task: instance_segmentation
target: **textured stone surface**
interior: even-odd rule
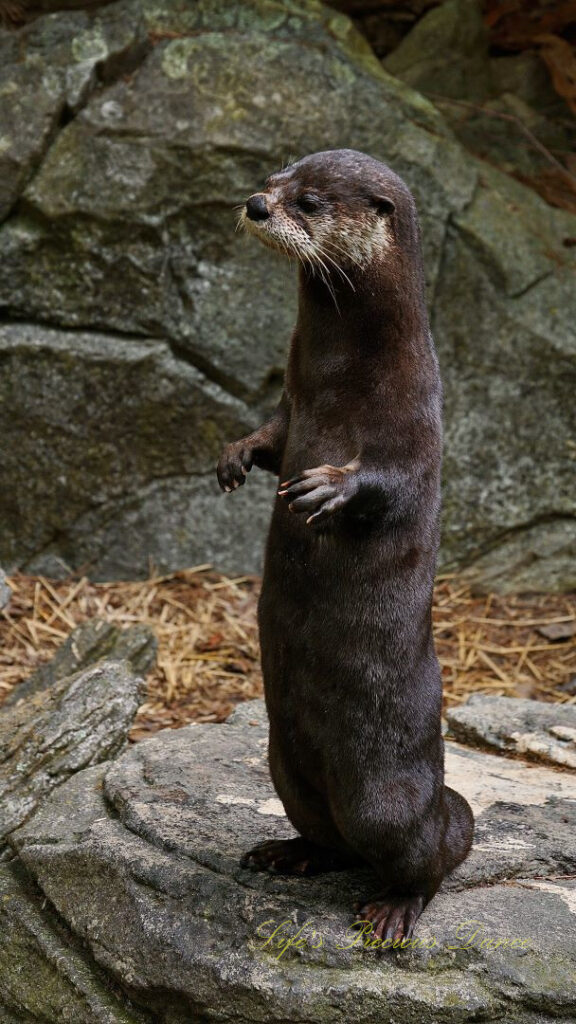
[[[571,285],[573,271],[561,256],[552,270],[550,252],[561,254],[566,218],[500,172],[478,163],[480,179],[473,201],[456,218],[446,237],[444,270],[435,295],[433,326],[441,352],[445,394],[444,526],[443,551],[452,560],[482,556],[470,574],[486,587],[501,590],[573,589],[576,584],[575,466],[572,439],[576,434],[576,407],[573,401],[576,361],[576,294]],[[474,308],[474,323],[462,310]]]
[[[132,669],[144,670],[155,658],[156,643],[151,631],[139,625],[126,630],[95,620],[77,628],[54,657],[12,696],[25,697],[15,708],[0,708],[0,1019],[5,1024],[60,1024],[146,1024],[150,1016],[134,1007],[82,949],[79,942],[48,905],[45,896],[28,875],[20,862],[11,858],[1,843],[15,826],[24,821],[54,788],[78,771],[112,757],[122,750],[141,697],[142,683]],[[100,660],[96,667],[85,667],[107,655],[128,660]]]
[[[142,680],[133,674],[127,662],[103,661],[95,666],[63,680],[13,707],[0,711],[0,842],[13,829],[27,818],[52,789],[81,769],[112,757],[122,749],[141,698]]]
[[[395,160],[399,170],[412,167],[412,181],[422,200],[430,278],[434,273],[446,214],[466,202],[474,181],[443,123],[428,104],[382,73],[377,62],[345,18],[313,2],[274,4],[259,0],[245,8],[208,2],[188,7],[169,1],[144,5],[148,26],[158,43],[134,75],[97,94],[57,138],[25,196],[26,214],[13,220],[0,237],[0,250],[12,256],[0,297],[11,310],[76,326],[87,325],[149,335],[168,336],[219,377],[248,394],[258,393],[273,370],[281,366],[292,325],[295,288],[286,262],[269,257],[234,234],[234,209],[270,170],[287,160],[283,110],[290,109],[290,145],[299,153],[346,143]],[[51,282],[47,288],[42,269],[50,268]],[[317,101],[309,103],[312,80]],[[117,272],[122,273],[122,289],[117,289]],[[127,206],[130,244],[127,250]],[[374,109],[383,113],[375,124]]]
[[[482,4],[477,0],[447,0],[426,13],[383,61],[383,66],[391,73],[432,99],[467,150],[520,179],[529,182],[547,198],[562,193],[562,176],[552,154],[570,153],[576,144],[576,123],[568,117],[566,104],[554,89],[549,72],[539,54],[532,50],[506,57],[490,57],[489,33],[483,21]],[[569,189],[565,188],[565,202],[570,203]]]
[[[545,704],[540,701],[478,695],[471,695],[466,704],[447,710],[446,715],[451,732],[459,741],[476,745],[486,745],[534,759],[576,769],[576,705]]]
[[[488,32],[484,23],[480,4],[473,0],[447,0],[425,13],[403,40],[383,62],[385,69],[419,91],[459,99],[482,100],[492,91],[491,69],[488,57]]]
[[[57,575],[70,566],[91,564],[92,575],[130,575],[137,563],[147,575],[151,564],[159,571],[181,564],[199,564],[218,551],[222,568],[232,569],[244,560],[245,569],[256,563],[267,510],[250,511],[244,494],[235,508],[241,524],[228,538],[213,520],[218,495],[213,465],[226,438],[248,432],[253,422],[249,408],[194,368],[176,359],[166,343],[36,328],[28,325],[0,326],[0,428],[4,441],[0,478],[3,506],[2,546],[11,562],[19,557],[26,570]],[[263,479],[256,488],[259,495],[271,481]],[[14,395],[21,411],[14,416]],[[238,545],[237,559],[230,558]]]
[[[3,703],[4,708],[51,686],[56,682],[102,660],[127,660],[137,675],[144,676],[155,664],[158,644],[153,631],[142,622],[124,629],[104,620],[94,619],[77,626],[51,659],[38,667],[31,677],[14,688]]]
[[[0,1006],[0,1021],[4,1024],[27,1024],[40,1021],[44,1024],[144,1024],[151,1019],[133,1007],[129,1007],[126,1000],[113,992],[108,978],[96,969],[69,931],[47,905],[45,897],[16,860],[11,863],[0,863],[0,997],[5,1007]]]
[[[7,582],[5,572],[0,568],[0,610],[6,607],[9,603],[11,596],[11,590]]]
[[[49,16],[16,32],[0,27],[0,98],[0,221],[6,217],[21,192],[33,175],[62,124],[85,103],[90,93],[102,82],[132,69],[142,58],[149,44],[139,2],[126,1],[122,8],[115,3],[94,17],[79,11],[65,16]]]
[[[545,515],[539,524],[520,527],[509,536],[504,536],[502,543],[478,558],[462,573],[470,582],[474,593],[487,593],[494,591],[524,592],[550,590],[573,590],[576,583],[576,537],[573,517],[570,513],[565,516],[561,515],[557,520],[546,520]],[[570,492],[568,490],[568,510],[571,503]],[[567,483],[570,489],[569,475],[565,474]],[[454,489],[455,501],[460,500]],[[490,510],[489,502],[486,507]]]
[[[575,955],[576,889],[572,875],[576,867],[576,786],[573,776],[448,744],[448,780],[470,798],[478,820],[474,852],[425,911],[417,930],[421,945],[384,956],[358,944],[358,933],[349,931],[354,901],[376,884],[369,869],[299,880],[254,874],[238,867],[240,852],[259,838],[294,834],[271,787],[266,766],[266,725],[262,702],[249,702],[222,726],[192,726],[162,733],[135,746],[113,763],[81,771],[56,791],[28,823],[11,835],[10,842],[53,906],[98,962],[163,1024],[187,1024],[192,1019],[256,1024],[260,1021],[402,1024],[417,1020],[450,1024],[472,1018],[531,1024],[573,1019],[576,1009]],[[278,945],[300,931],[301,945]],[[508,940],[509,945],[489,949],[486,940]]]
[[[346,144],[388,161],[412,187],[419,205],[433,323],[446,385],[445,539],[442,565],[472,563],[497,588],[560,589],[574,586],[576,531],[573,460],[575,353],[574,250],[563,243],[576,235],[576,217],[553,210],[518,183],[474,160],[459,146],[441,115],[422,97],[385,72],[346,18],[311,0],[253,0],[245,4],[172,0],[121,0],[98,11],[52,14],[0,39],[0,55],[9,93],[35,110],[18,114],[31,133],[17,147],[8,125],[3,153],[21,169],[4,175],[7,217],[0,229],[2,335],[0,396],[9,435],[7,479],[0,488],[3,564],[59,573],[86,563],[94,577],[147,575],[151,559],[160,570],[209,561],[228,571],[258,571],[273,482],[253,473],[243,493],[228,501],[217,493],[213,467],[221,443],[250,429],[274,403],[294,314],[295,282],[289,265],[234,232],[235,207],[290,156]],[[451,14],[451,0],[427,18]],[[456,18],[454,39],[462,43],[462,28]],[[50,71],[55,85],[39,85]]]

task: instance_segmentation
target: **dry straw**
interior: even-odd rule
[[[160,728],[180,726],[192,721],[209,722],[222,721],[238,702],[262,695],[257,636],[256,609],[259,581],[253,576],[230,578],[216,574],[206,565],[140,582],[93,583],[85,578],[59,581],[16,574],[10,581],[14,593],[9,608],[0,614],[0,699],[51,655],[77,625],[96,616],[123,627],[144,622],[154,630],[159,642],[158,665],[148,678],[147,698],[139,712],[130,738],[137,740]],[[455,574],[437,579],[434,610],[434,632],[444,678],[446,704],[459,703],[473,692],[537,698],[545,701],[576,702],[568,684],[576,677],[576,595],[534,595],[473,597],[467,584]],[[552,625],[559,638],[553,640],[546,636]]]

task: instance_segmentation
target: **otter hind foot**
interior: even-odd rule
[[[275,874],[298,875],[303,876],[344,869],[351,866],[351,859],[337,851],[322,847],[303,838],[300,837],[286,840],[270,840],[262,842],[242,856],[239,866],[256,871],[267,871]]]
[[[404,939],[409,940],[412,936],[414,927],[424,908],[426,901],[422,894],[414,895],[395,895],[391,893],[377,895],[365,903],[357,907],[357,920],[368,921],[373,925],[372,936],[381,940],[400,941]]]

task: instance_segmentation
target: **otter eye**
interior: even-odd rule
[[[322,204],[320,198],[314,195],[308,193],[304,193],[297,198],[297,205],[304,213],[311,214],[318,212]]]

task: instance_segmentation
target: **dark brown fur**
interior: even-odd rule
[[[386,218],[390,243],[363,265],[341,259],[346,277],[330,265],[329,278],[304,265],[299,270],[299,311],[289,357],[284,394],[274,417],[252,435],[225,448],[217,471],[222,488],[231,489],[242,483],[252,464],[279,474],[282,482],[270,525],[259,614],[265,694],[270,721],[270,768],[275,787],[301,840],[265,843],[246,854],[242,862],[251,868],[306,873],[367,861],[379,875],[381,890],[360,909],[381,939],[409,938],[417,918],[444,878],[468,853],[472,840],[473,816],[464,798],[444,785],[444,756],[441,732],[441,677],[431,631],[431,601],[439,532],[441,451],[441,383],[426,311],[418,224],[414,202],[408,188],[389,168],[367,156],[346,150],[314,154],[271,178],[259,201],[283,212],[312,236],[321,216],[365,231],[378,230],[378,217]],[[308,216],[298,208],[298,197],[311,191],[324,204]]]

